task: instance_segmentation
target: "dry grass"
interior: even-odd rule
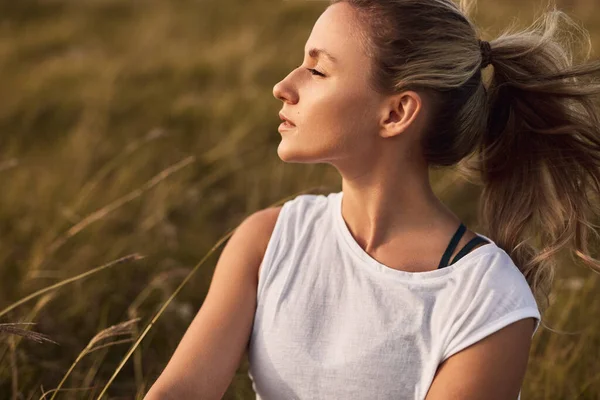
[[[86,0],[0,0],[0,283],[0,330],[13,322],[34,323],[37,334],[61,344],[41,343],[8,334],[0,343],[0,393],[16,400],[46,397],[95,399],[101,397],[141,398],[167,362],[207,292],[220,246],[245,215],[307,190],[316,194],[340,189],[336,172],[326,165],[293,165],[281,163],[276,154],[279,101],[271,97],[272,86],[300,61],[304,44],[324,2],[254,0],[244,3],[230,1]],[[600,314],[598,276],[564,258],[550,309],[534,341],[522,399],[600,399],[600,321],[593,317]],[[476,16],[488,38],[516,17],[526,25],[541,6],[537,0],[481,0]],[[451,170],[434,175],[435,190],[464,221],[475,228],[474,213],[479,189],[457,180]],[[594,0],[563,0],[557,3],[584,23],[600,47],[600,16],[593,12]],[[245,360],[226,394],[225,399],[252,398]],[[127,254],[145,254],[134,263],[111,263]],[[31,338],[30,325],[11,326]]]
[[[2,323],[0,326],[0,334],[18,335],[38,343],[43,343],[47,342],[57,344],[56,342],[52,340],[47,336],[43,334],[37,332],[33,332],[26,329],[20,328],[20,326],[25,325],[36,325],[33,323]]]

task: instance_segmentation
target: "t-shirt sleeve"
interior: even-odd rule
[[[527,318],[535,318],[535,325],[532,336],[536,333],[541,321],[541,316],[534,296],[524,276],[505,251],[494,255],[485,261],[481,275],[474,274],[471,279],[467,279],[462,291],[457,294],[453,315],[453,320],[447,333],[440,363],[456,353],[516,321]]]

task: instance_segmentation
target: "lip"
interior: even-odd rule
[[[280,119],[285,122],[286,122],[292,126],[295,126],[294,122],[292,121],[284,115],[284,114],[280,112],[279,115]]]
[[[281,131],[292,130],[297,127],[294,125],[288,124],[287,121],[283,121],[278,127],[278,131],[283,132]]]

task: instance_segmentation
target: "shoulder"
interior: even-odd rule
[[[457,280],[458,284],[454,292],[453,305],[453,314],[456,319],[457,329],[462,331],[452,340],[456,342],[469,341],[490,333],[508,322],[527,316],[536,318],[535,331],[539,325],[541,318],[534,293],[525,276],[508,254],[501,248],[494,246],[485,254],[476,260],[474,265],[464,269],[465,273],[462,279]],[[456,351],[456,346],[449,346],[444,357]]]
[[[239,232],[234,233],[234,235],[243,236],[245,241],[252,241],[252,248],[256,250],[261,261],[264,256],[279,219],[285,213],[283,224],[286,225],[285,230],[290,231],[301,229],[319,216],[325,213],[328,205],[328,196],[311,194],[302,194],[296,196],[279,206],[270,207],[259,210],[251,214],[244,219],[237,229]],[[260,276],[260,265],[257,272]]]
[[[464,284],[471,284],[476,288],[480,288],[485,289],[487,285],[509,287],[516,285],[521,286],[528,286],[526,279],[522,272],[509,255],[501,248],[494,243],[491,243],[474,249],[480,251],[480,255],[475,257],[469,261],[460,269],[464,278]]]
[[[283,209],[292,219],[296,216],[306,216],[306,213],[316,204],[324,203],[325,197],[321,195],[302,194],[295,197],[279,206],[269,207],[256,211],[245,218],[237,229],[244,233],[239,233],[251,236],[252,240],[259,243],[258,249],[264,254],[264,252],[275,228],[277,222]]]
[[[493,243],[482,255],[473,261],[473,265],[469,265],[469,268],[463,268],[463,279],[458,280],[461,292],[471,294],[464,299],[465,306],[479,307],[479,301],[489,305],[495,303],[510,304],[511,307],[537,307],[533,292],[524,274],[509,254]]]
[[[249,240],[253,240],[256,244],[257,251],[263,256],[283,206],[277,206],[275,207],[270,207],[256,211],[244,219],[238,228],[244,236],[247,236]]]
[[[282,212],[286,214],[282,223],[286,225],[286,230],[293,230],[302,226],[312,219],[312,215],[321,214],[327,202],[327,198],[323,195],[303,194],[297,196],[290,200],[279,206],[265,208],[255,212],[248,216],[242,223],[239,228],[248,239],[253,241],[253,246],[259,253],[261,264],[278,221],[282,216]],[[260,269],[261,265],[258,266],[257,276],[260,276]]]
[[[260,275],[260,270],[265,253],[283,206],[270,207],[259,210],[246,217],[244,221],[240,224],[235,234],[243,236],[244,240],[251,242],[252,250],[256,252],[256,256],[258,260],[257,268],[256,272],[257,280]]]
[[[519,293],[524,294],[531,294],[531,289],[525,277],[522,272],[509,255],[502,249],[496,246],[496,251],[490,252],[486,261],[485,269],[482,279],[483,286],[487,291],[491,288],[501,289],[507,295]]]
[[[329,206],[332,202],[333,197],[319,194],[302,194],[295,197],[284,204],[286,224],[288,227],[288,231],[292,232],[296,235],[300,234],[306,228],[313,225],[314,223],[328,213]]]
[[[220,259],[226,259],[226,262],[241,265],[251,265],[254,273],[261,263],[270,238],[282,207],[271,207],[254,212],[243,219],[234,230],[227,242],[221,254]]]
[[[275,220],[276,221],[283,206],[275,206],[266,208],[256,211],[245,218],[243,223],[253,225],[258,225],[258,226],[274,224]]]
[[[305,225],[318,216],[323,214],[327,208],[328,200],[325,195],[302,194],[295,197],[278,206],[265,208],[255,212],[246,218],[247,219],[243,222],[259,235],[264,245],[261,250],[265,250],[268,242],[275,228],[277,220],[280,219],[280,214],[285,213],[285,224],[287,230],[292,230]]]

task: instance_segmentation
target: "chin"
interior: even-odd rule
[[[299,151],[291,146],[284,139],[279,145],[277,151],[279,158],[283,161],[287,163],[319,163],[320,157],[316,154],[309,153],[305,151]]]
[[[290,163],[294,163],[301,162],[299,159],[298,154],[295,154],[295,152],[287,150],[288,149],[282,149],[281,144],[278,148],[277,153],[280,159],[284,162]]]

